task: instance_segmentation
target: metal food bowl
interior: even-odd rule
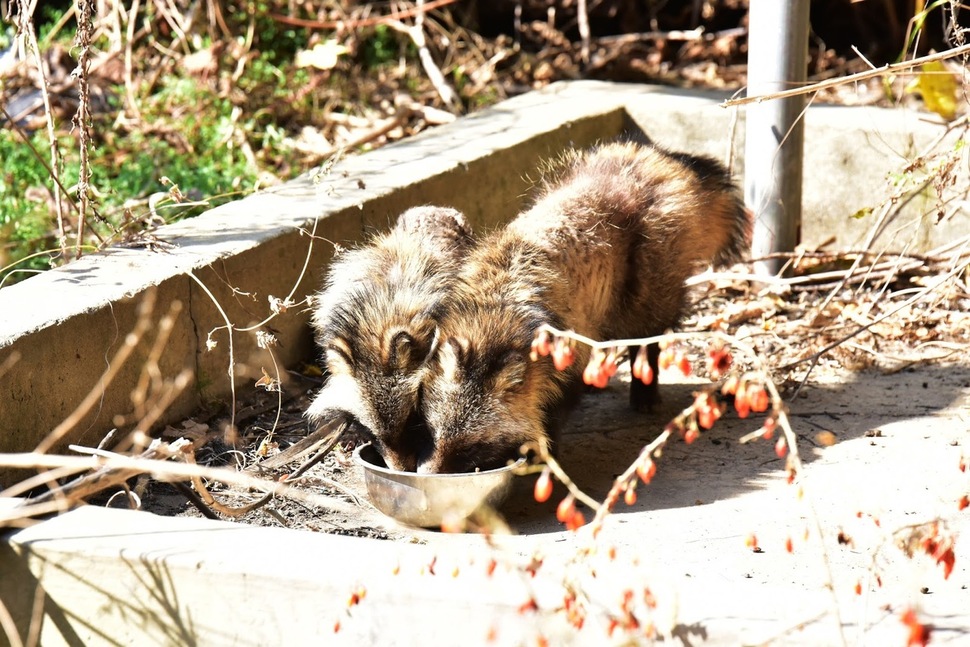
[[[353,459],[363,468],[365,482],[370,500],[381,512],[401,522],[420,527],[439,527],[445,519],[465,519],[481,506],[486,505],[496,508],[508,497],[515,468],[523,464],[526,459],[520,459],[515,463],[496,469],[478,472],[455,474],[423,474],[393,470],[386,467],[383,459],[373,445],[367,444],[356,448]]]

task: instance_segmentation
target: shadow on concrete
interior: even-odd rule
[[[827,450],[816,438],[821,431],[832,432],[839,443],[855,441],[877,433],[881,426],[907,420],[923,420],[915,424],[932,424],[928,418],[959,403],[970,390],[970,365],[928,365],[887,375],[871,369],[838,381],[810,382],[789,405],[792,424],[799,441],[799,453],[807,468]],[[775,454],[772,441],[757,441],[742,446],[737,439],[761,426],[763,415],[753,415],[743,421],[731,408],[713,429],[689,446],[678,438],[668,444],[658,462],[658,472],[649,487],[639,487],[636,505],[617,504],[616,513],[688,507],[736,497],[784,478],[785,461]],[[613,382],[605,391],[586,395],[566,429],[561,449],[561,465],[584,491],[602,501],[616,477],[636,459],[642,447],[656,437],[667,422],[688,405],[697,386],[683,383],[661,385],[663,401],[658,412],[638,414],[627,408],[627,383]],[[547,505],[537,504],[532,497],[533,479],[521,479],[503,510],[511,526],[521,534],[544,534],[563,530],[555,518],[555,506],[566,494],[565,487],[558,485]]]

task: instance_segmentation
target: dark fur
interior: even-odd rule
[[[458,472],[495,467],[518,455],[523,443],[555,441],[561,424],[581,391],[581,374],[590,352],[578,345],[575,362],[569,370],[557,372],[548,358],[529,361],[530,345],[540,324],[547,323],[600,340],[661,334],[680,320],[686,299],[685,279],[709,264],[725,264],[738,259],[750,241],[751,220],[726,171],[714,160],[667,152],[653,146],[627,143],[606,145],[585,153],[573,153],[549,170],[536,205],[485,240],[470,255],[456,287],[454,305],[440,322],[441,344],[430,363],[421,407],[434,440],[432,452],[419,460],[419,472]],[[635,381],[630,400],[638,407],[649,405],[657,393]]]
[[[332,263],[323,291],[317,295],[312,323],[329,372],[328,380],[306,414],[319,425],[339,412],[349,413],[366,435],[370,436],[390,468],[415,470],[418,452],[425,453],[432,440],[417,416],[417,401],[423,366],[436,345],[438,320],[443,316],[446,297],[458,265],[472,243],[471,234],[463,216],[455,210],[436,207],[415,207],[401,215],[394,229],[362,247],[340,253]]]

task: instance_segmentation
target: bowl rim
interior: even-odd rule
[[[354,450],[353,457],[354,461],[365,469],[388,475],[401,476],[418,479],[450,479],[474,477],[493,475],[513,470],[525,464],[527,458],[521,457],[514,462],[501,467],[481,471],[458,473],[422,473],[396,470],[369,462],[360,455],[363,450],[370,448],[377,451],[373,443],[368,442],[360,445]]]

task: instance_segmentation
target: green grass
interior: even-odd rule
[[[97,193],[95,208],[108,222],[89,221],[105,238],[111,237],[124,224],[126,202],[142,205],[149,195],[170,190],[163,177],[178,186],[182,194],[193,200],[207,200],[211,207],[253,187],[259,170],[246,159],[239,145],[244,124],[233,124],[233,106],[228,100],[200,87],[192,78],[171,77],[160,80],[161,87],[140,106],[145,125],[123,132],[113,125],[114,114],[103,115],[94,126],[95,140],[90,151],[91,183]],[[48,197],[51,184],[46,167],[17,133],[7,129],[0,130],[0,155],[5,171],[0,178],[0,238],[3,242],[0,282],[13,269],[39,270],[47,268],[58,254],[56,217]],[[66,132],[58,140],[62,161],[59,177],[63,187],[72,188],[77,182],[80,159],[77,138]],[[32,132],[29,142],[45,162],[49,161],[49,143],[46,131]],[[165,219],[195,215],[202,207],[160,210]],[[138,206],[130,212],[136,219],[149,213],[147,206]],[[5,284],[28,275],[19,272],[5,280]],[[68,222],[75,223],[75,212],[67,212]],[[49,249],[50,255],[36,255]],[[113,88],[117,94],[124,88]]]
[[[181,43],[162,27],[153,4],[143,5],[139,24],[150,25],[152,31],[136,40],[130,90],[121,85],[107,88],[109,110],[94,115],[90,130],[91,208],[86,222],[85,251],[98,247],[92,228],[107,245],[121,240],[127,227],[140,228],[149,220],[148,198],[177,186],[180,194],[199,205],[176,205],[174,199],[163,200],[156,211],[167,221],[187,217],[251,191],[262,170],[286,181],[319,161],[284,142],[308,126],[327,132],[334,127],[324,116],[329,112],[380,114],[395,90],[422,93],[429,88],[410,37],[382,24],[359,32],[356,50],[341,58],[336,68],[327,71],[295,67],[295,54],[309,47],[315,32],[278,21],[271,14],[283,13],[281,0],[249,0],[224,16],[232,36],[220,42],[218,70],[202,80],[180,66],[182,55],[207,49],[219,32],[200,30]],[[60,254],[58,222],[50,194],[55,186],[45,165],[51,158],[46,128],[27,135],[28,141],[6,125],[0,129],[0,159],[4,161],[0,185],[0,287],[41,270],[67,261]],[[70,3],[41,7],[34,17],[41,49],[57,45],[78,55],[72,40],[77,30],[74,20],[60,21]],[[73,192],[79,174],[80,154],[76,128],[71,126],[72,106],[58,113],[57,145],[62,159],[56,172],[62,186]],[[77,212],[70,207],[78,196],[64,195],[65,240],[71,257],[76,244]],[[118,46],[102,31],[92,49],[103,52]],[[16,37],[13,27],[0,28],[0,47],[8,47]],[[469,101],[475,108],[495,101],[495,94],[483,93]],[[468,81],[455,67],[453,80],[459,88]],[[127,104],[128,92],[134,94],[137,117]]]

